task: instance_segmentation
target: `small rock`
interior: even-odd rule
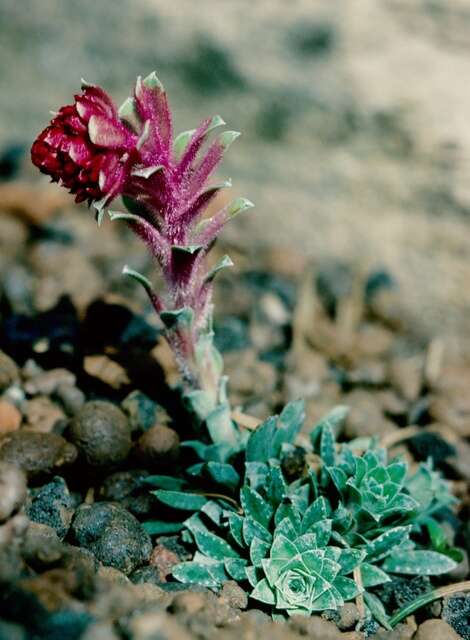
[[[81,409],[85,403],[85,394],[76,386],[68,384],[60,384],[56,390],[56,396],[61,402],[67,414],[72,415],[76,414]]]
[[[41,571],[53,565],[57,565],[59,561],[65,557],[67,550],[67,546],[60,541],[55,530],[46,525],[31,522],[25,534],[22,544],[22,554],[27,564],[37,571]]]
[[[129,577],[132,583],[136,584],[149,583],[161,586],[162,581],[160,572],[158,567],[153,566],[149,565],[145,565],[132,572],[132,573]]]
[[[124,386],[127,386],[130,382],[129,378],[124,368],[106,355],[94,355],[92,356],[86,356],[84,360],[84,369],[88,374],[115,389],[119,389]]]
[[[388,371],[388,375],[390,382],[395,389],[400,393],[402,397],[411,402],[417,399],[420,393],[423,383],[424,357],[421,355],[410,357],[393,358],[389,364]]]
[[[220,598],[224,600],[230,607],[241,609],[246,609],[248,605],[248,597],[245,591],[234,581],[228,581],[224,583],[224,584],[220,594]]]
[[[172,609],[175,613],[182,613],[192,616],[201,611],[206,606],[207,600],[206,596],[203,592],[185,591],[178,594],[173,598]]]
[[[4,586],[15,582],[20,578],[24,568],[23,562],[19,552],[15,545],[9,544],[0,544],[0,590],[3,590]]]
[[[10,516],[20,508],[26,499],[27,489],[26,477],[23,471],[13,464],[6,462],[0,462],[0,522],[7,520]]]
[[[340,630],[345,631],[353,628],[360,617],[357,605],[351,602],[347,602],[341,607],[339,611],[339,619],[337,625]]]
[[[331,317],[335,316],[336,311],[339,301],[351,295],[353,288],[354,276],[350,266],[341,262],[335,261],[333,262],[325,263],[318,272],[316,279],[316,290],[325,310]]]
[[[350,438],[369,436],[377,436],[381,437],[397,429],[395,425],[384,417],[379,400],[373,393],[360,390],[355,390],[347,395],[343,402],[350,407],[350,411],[346,419],[345,426],[345,435]]]
[[[318,616],[305,617],[303,616],[296,615],[289,619],[289,627],[301,634],[313,638],[318,638],[322,640],[341,640],[343,636],[336,625]]]
[[[190,634],[174,619],[167,614],[162,612],[146,612],[142,613],[138,613],[131,618],[128,625],[129,636],[134,640],[153,640],[157,639],[166,640],[191,640]]]
[[[149,473],[144,470],[132,470],[114,473],[106,478],[100,488],[100,497],[106,501],[112,501],[119,502],[122,506],[133,514],[140,517],[149,515],[154,507],[154,501],[152,496],[148,490],[148,485],[144,484],[143,480]]]
[[[31,503],[27,509],[28,516],[35,522],[47,525],[53,528],[57,533],[59,539],[63,539],[68,532],[74,511],[74,501],[70,495],[66,484],[62,477],[56,476],[52,481],[37,490],[33,490]]]
[[[172,551],[162,544],[158,544],[153,550],[150,559],[150,564],[158,570],[160,582],[165,582],[167,577],[171,572],[173,567],[181,561],[178,555],[173,551]]]
[[[470,629],[469,625],[470,611],[470,594],[466,592],[461,592],[444,599],[442,617],[450,626],[454,635],[442,635],[442,638],[452,640],[455,638],[460,637],[466,640],[470,640]],[[436,632],[432,638],[441,640],[441,636]]]
[[[0,349],[0,391],[2,391],[19,380],[19,370],[16,364],[12,358],[2,351]]]
[[[121,636],[116,633],[111,622],[101,621],[92,624],[88,626],[83,635],[81,635],[80,640],[119,640]]]
[[[128,456],[131,446],[131,440],[129,423],[123,412],[112,403],[103,401],[92,401],[85,404],[72,421],[69,432],[71,440],[75,443],[89,465],[97,467],[112,467],[124,461]]]
[[[40,394],[46,396],[54,394],[61,385],[75,385],[76,379],[75,375],[66,369],[58,368],[47,371],[41,372],[37,375],[31,378],[25,383],[24,387],[27,393],[31,395],[35,395]]]
[[[51,433],[40,433],[22,429],[5,436],[0,442],[0,460],[14,464],[26,471],[29,476],[34,477],[50,473],[55,469],[72,463],[76,460],[77,452],[75,446],[69,443],[61,436]]]
[[[155,425],[143,434],[138,440],[135,446],[134,451],[137,458],[140,462],[146,466],[158,468],[164,465],[173,464],[177,459],[179,455],[179,448],[180,440],[178,434],[171,428],[161,425]]]
[[[150,538],[136,518],[120,506],[109,503],[95,503],[91,505],[82,505],[77,509],[72,524],[71,530],[78,544],[92,551],[99,561],[105,565],[115,567],[127,575],[139,566],[148,561],[152,551],[152,546]]]
[[[34,431],[44,433],[49,433],[60,429],[65,426],[65,414],[61,409],[46,396],[38,396],[27,402],[25,411],[26,423],[24,428]]]
[[[130,421],[131,427],[133,431],[138,429],[147,430],[155,424],[157,413],[158,405],[145,394],[138,390],[134,390],[122,401],[121,406],[124,411],[128,416]]]
[[[234,404],[243,404],[248,399],[259,397],[265,397],[273,392],[277,383],[277,372],[273,365],[259,360],[256,352],[252,349],[248,349],[242,352],[227,353],[224,358],[227,373],[230,379],[230,387]]]
[[[425,620],[418,628],[418,630],[413,640],[461,640],[461,638],[467,638],[470,636],[459,636],[449,624],[443,620],[436,619]],[[468,626],[466,622],[466,630]]]
[[[17,430],[21,424],[22,414],[14,404],[5,400],[0,400],[0,437]]]

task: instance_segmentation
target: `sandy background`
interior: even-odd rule
[[[355,262],[362,270],[381,265],[391,270],[401,286],[403,299],[418,323],[430,332],[445,336],[454,347],[470,353],[470,227],[470,0],[459,0],[189,0],[0,0],[0,145],[19,140],[28,143],[48,120],[48,111],[70,101],[82,77],[102,84],[120,101],[128,95],[135,76],[156,70],[169,91],[178,129],[188,129],[209,113],[221,113],[230,127],[244,132],[227,157],[223,171],[234,180],[234,192],[252,198],[258,207],[231,232],[239,243],[240,229],[253,252],[263,245],[282,245],[302,253],[318,263],[327,258]]]

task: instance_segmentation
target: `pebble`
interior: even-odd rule
[[[173,551],[169,549],[163,544],[158,544],[153,550],[150,559],[150,564],[157,569],[160,581],[165,582],[168,575],[171,574],[172,568],[181,561],[178,555]]]
[[[176,613],[181,613],[193,616],[202,610],[206,605],[207,600],[206,596],[203,592],[189,591],[184,591],[184,592],[176,594],[173,599],[172,606],[172,610]]]
[[[180,439],[176,431],[163,425],[155,425],[145,432],[138,440],[135,446],[134,451],[137,458],[143,465],[157,469],[163,465],[165,466],[173,463],[178,459]]]
[[[141,481],[149,474],[144,470],[131,470],[114,473],[106,478],[100,488],[100,497],[105,500],[118,502],[129,511],[140,518],[144,516],[149,516],[154,507],[154,500],[148,490],[148,486]]]
[[[192,636],[181,626],[177,620],[162,612],[144,612],[138,613],[132,617],[128,624],[129,637],[135,640],[153,640],[157,639],[166,640],[191,640]]]
[[[57,565],[66,553],[66,545],[60,541],[55,530],[47,525],[31,522],[25,534],[22,544],[22,556],[27,564],[37,571],[41,571],[53,565]]]
[[[27,486],[25,473],[15,465],[7,462],[0,462],[0,522],[5,521],[22,506],[26,498],[27,492]]]
[[[121,387],[129,385],[130,381],[125,369],[119,364],[107,356],[105,355],[94,355],[90,356],[86,356],[84,360],[84,369],[88,374],[115,389],[120,389]]]
[[[339,611],[339,619],[337,622],[338,628],[343,631],[345,631],[353,628],[356,623],[359,619],[360,615],[357,606],[353,602],[348,602],[341,607]]]
[[[14,404],[5,400],[0,400],[0,437],[17,430],[21,424],[22,414]]]
[[[92,401],[86,403],[73,419],[69,431],[70,439],[76,444],[79,451],[89,465],[95,467],[112,467],[124,461],[128,456],[131,446],[131,439],[129,423],[124,413],[114,404],[104,401]]]
[[[341,640],[344,636],[339,630],[335,623],[325,620],[318,616],[305,617],[303,616],[296,615],[290,618],[289,624],[290,628],[296,631],[301,635],[304,635],[313,638],[317,638],[323,640]]]
[[[468,623],[470,616],[470,594],[467,592],[460,592],[444,599],[443,604],[442,617],[451,627],[455,634],[454,636],[448,636],[449,640],[460,637],[466,640],[470,640],[470,628]],[[441,636],[435,634],[434,638],[441,640]],[[446,640],[447,636],[442,636]]]
[[[391,384],[398,392],[402,397],[411,402],[417,399],[420,393],[423,383],[424,359],[423,354],[410,357],[393,358],[390,362],[388,368],[388,378]]]
[[[76,414],[83,406],[86,400],[85,394],[76,386],[69,384],[60,384],[56,390],[56,396],[61,402],[67,414],[72,415]]]
[[[28,401],[25,408],[25,413],[26,423],[24,428],[37,432],[45,433],[58,432],[62,430],[65,426],[66,417],[62,409],[53,402],[49,397],[41,395],[34,398]]]
[[[345,422],[345,434],[348,438],[352,438],[368,436],[382,436],[398,429],[392,422],[386,419],[383,415],[379,399],[375,397],[372,392],[360,390],[355,390],[344,397],[344,403],[351,408]]]
[[[2,391],[19,380],[19,370],[16,364],[12,358],[2,351],[0,349],[0,391]]]
[[[66,369],[61,368],[58,368],[47,371],[41,372],[37,375],[31,378],[25,383],[24,387],[27,393],[31,395],[35,395],[39,394],[47,396],[54,394],[61,385],[75,385],[76,379],[75,375]]]
[[[105,565],[115,567],[127,575],[135,569],[149,560],[152,550],[152,546],[150,538],[136,518],[126,510],[118,505],[103,502],[90,505],[81,505],[77,510],[73,519],[71,529],[74,538],[78,544],[92,551],[99,561]]]
[[[62,436],[52,433],[40,433],[24,429],[21,429],[4,437],[0,442],[0,461],[9,462],[18,466],[27,472],[28,476],[33,477],[51,473],[53,470],[73,463],[77,457],[77,448],[65,440]]]
[[[248,605],[248,597],[246,592],[234,581],[228,581],[224,583],[224,584],[219,597],[231,607],[241,609],[246,609]]]
[[[74,501],[70,494],[66,484],[62,477],[56,476],[51,482],[36,490],[32,490],[32,498],[26,512],[32,521],[50,526],[55,530],[59,538],[62,539],[66,536],[70,526],[74,511]]]
[[[458,635],[450,625],[443,620],[437,619],[428,619],[420,625],[416,634],[413,640],[462,640],[462,636]]]

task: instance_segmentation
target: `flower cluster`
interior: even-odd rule
[[[187,391],[203,391],[207,396],[203,398],[204,412],[199,417],[204,419],[225,400],[221,358],[213,346],[211,322],[212,281],[219,270],[232,264],[227,255],[212,269],[207,268],[205,259],[216,238],[229,219],[254,205],[244,198],[238,198],[208,219],[202,219],[206,207],[230,181],[212,184],[208,183],[225,151],[240,134],[226,130],[207,143],[210,132],[226,123],[218,116],[206,119],[196,129],[184,132],[173,138],[172,118],[164,88],[154,72],[143,79],[138,77],[133,94],[118,110],[101,87],[84,83],[82,93],[75,97],[75,104],[62,107],[31,147],[32,161],[39,169],[73,193],[77,202],[86,201],[96,208],[99,223],[113,200],[121,196],[127,211],[108,211],[111,220],[124,220],[145,243],[160,266],[166,290],[157,293],[148,279],[126,266],[124,272],[139,281],[144,287],[165,328],[167,338],[179,364]],[[197,399],[196,407],[201,407],[201,398]]]

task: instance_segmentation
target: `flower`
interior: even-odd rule
[[[108,203],[121,192],[124,183],[129,175],[137,136],[119,117],[115,106],[104,90],[97,86],[84,84],[82,93],[75,96],[75,104],[61,107],[50,123],[39,135],[32,146],[31,155],[33,163],[44,173],[51,176],[52,181],[60,183],[75,195],[75,202],[81,202],[86,200],[90,203],[103,200]]]

